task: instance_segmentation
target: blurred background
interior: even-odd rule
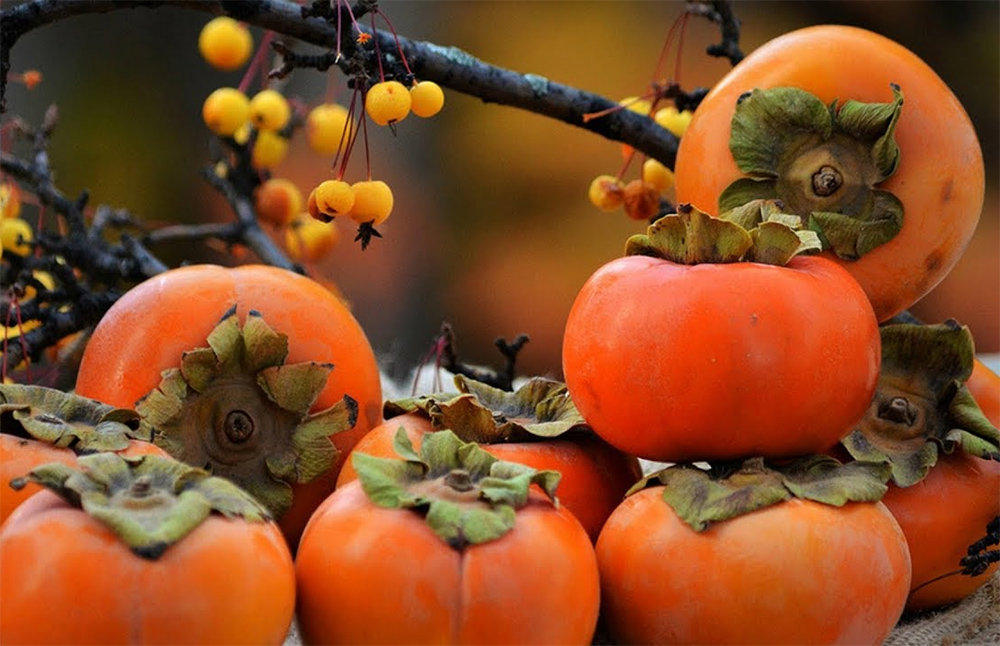
[[[338,248],[308,270],[336,284],[367,333],[387,373],[401,380],[426,356],[443,320],[453,325],[462,357],[474,363],[502,365],[492,341],[525,333],[532,338],[519,357],[519,373],[561,377],[560,350],[563,325],[577,291],[593,270],[622,253],[625,238],[645,228],[619,213],[600,213],[586,198],[592,177],[620,170],[620,145],[559,122],[447,91],[445,109],[433,119],[408,118],[395,129],[369,128],[373,178],[387,181],[395,193],[394,213],[381,229],[384,235],[362,253],[346,225]],[[39,68],[45,79],[34,91],[13,83],[8,89],[8,112],[37,124],[49,104],[57,104],[62,117],[50,150],[58,186],[70,196],[89,189],[92,203],[125,208],[151,223],[199,222],[229,218],[225,203],[198,175],[209,158],[209,135],[200,118],[202,100],[217,87],[238,85],[243,71],[217,72],[200,58],[195,42],[209,14],[167,6],[157,10],[133,9],[61,21],[28,34],[11,51],[13,72]],[[745,53],[786,31],[818,23],[851,24],[879,32],[907,46],[935,69],[965,105],[980,136],[986,161],[987,197],[978,230],[955,270],[912,310],[930,323],[953,317],[970,326],[980,352],[1000,352],[1000,207],[998,165],[1000,113],[1000,2],[752,2],[734,3],[743,28],[741,45]],[[668,29],[685,8],[682,2],[481,1],[459,2],[405,0],[380,3],[399,33],[411,38],[464,49],[484,61],[619,99],[647,91]],[[718,31],[703,19],[689,22],[680,65],[672,56],[668,67],[685,88],[713,85],[729,68],[727,62],[704,55],[705,46],[718,41]],[[331,174],[331,160],[312,153],[299,135],[274,174],[297,182],[304,194]],[[309,106],[322,102],[330,87],[339,102],[351,97],[340,73],[299,72],[285,85],[285,93]],[[158,249],[172,266],[184,261],[238,262],[213,250]],[[364,154],[357,148],[345,180],[364,179]],[[264,33],[253,27],[256,45]]]

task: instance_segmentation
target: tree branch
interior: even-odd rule
[[[555,82],[535,74],[524,74],[486,63],[460,49],[399,37],[399,43],[414,73],[422,79],[433,81],[446,88],[480,98],[485,102],[519,108],[582,128],[609,139],[625,143],[671,167],[674,163],[678,142],[674,135],[645,116],[626,110],[616,110],[601,118],[584,122],[582,115],[616,107],[617,103],[605,97]],[[0,28],[3,38],[3,52],[8,51],[22,35],[33,29],[76,15],[103,13],[124,9],[172,7],[226,15],[328,49],[336,48],[336,29],[320,17],[303,18],[303,7],[287,0],[247,0],[240,2],[220,0],[34,0],[0,11]],[[375,35],[382,51],[396,51],[396,39],[389,33],[380,30]],[[349,36],[341,46],[346,55],[353,51],[354,41]],[[2,71],[0,87],[2,92],[6,81],[6,71]]]

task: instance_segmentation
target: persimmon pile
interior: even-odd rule
[[[645,223],[579,286],[561,337],[562,376],[514,376],[512,352],[507,375],[456,361],[453,384],[402,398],[384,396],[380,359],[346,303],[320,279],[267,264],[195,264],[155,272],[117,297],[85,339],[71,392],[34,384],[0,383],[0,643],[283,643],[294,621],[305,644],[449,643],[882,644],[900,622],[961,602],[997,576],[1000,532],[1000,378],[977,359],[973,334],[957,320],[924,323],[906,312],[953,268],[979,220],[985,180],[981,146],[967,114],[945,83],[912,52],[878,34],[851,27],[818,26],[787,33],[755,50],[697,101],[666,81],[585,120],[628,109],[680,142],[675,165],[623,146],[620,172],[594,177],[586,194],[594,207]],[[352,45],[369,65],[349,73],[350,100],[308,100],[285,93],[282,66],[268,74],[268,55],[298,56],[267,31],[257,43],[249,26],[227,15],[206,22],[196,45],[205,62],[223,74],[246,68],[242,81],[212,90],[202,105],[202,121],[221,151],[205,176],[244,178],[250,225],[298,263],[314,263],[332,252],[348,219],[365,248],[395,210],[394,191],[370,171],[368,128],[396,131],[442,110],[445,96],[438,83],[417,79],[385,14],[370,2],[371,28],[361,26],[344,0],[300,8],[336,31],[336,44],[319,63],[336,67]],[[0,237],[6,265],[40,252],[21,206],[55,201],[48,194],[29,195],[6,177],[0,182]],[[292,137],[299,135],[330,170],[330,177],[308,188],[277,172]],[[28,269],[15,298],[28,305],[75,271]],[[367,169],[349,182],[347,161],[361,140]],[[40,324],[5,321],[4,347]],[[397,48],[385,56],[375,25],[385,20]],[[840,63],[848,50],[865,68]]]

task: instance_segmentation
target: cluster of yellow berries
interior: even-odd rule
[[[625,169],[617,176],[601,174],[591,182],[588,193],[591,203],[601,210],[610,212],[622,208],[628,217],[635,220],[646,221],[656,216],[659,210],[661,197],[669,193],[674,185],[674,175],[672,170],[654,158],[648,158],[643,161],[639,177],[626,183],[621,176]],[[651,116],[655,122],[678,137],[682,137],[691,120],[692,114],[689,110],[679,111],[671,105],[656,110]],[[649,100],[630,97],[618,102],[622,107],[644,115],[648,115],[654,110]],[[627,163],[636,152],[630,147],[623,144],[622,153]]]
[[[372,235],[379,235],[375,228],[387,219],[393,208],[393,194],[386,182],[369,179],[351,184],[342,180],[339,174],[337,179],[328,180],[313,189],[306,200],[293,181],[278,177],[267,179],[254,192],[258,219],[284,231],[285,250],[297,261],[314,261],[320,259],[336,245],[340,236],[333,221],[338,216],[350,217],[358,226],[363,248]],[[246,144],[255,133],[251,151],[251,163],[258,170],[271,171],[285,155],[288,145],[285,133],[292,115],[288,100],[277,91],[267,88],[251,98],[237,88],[225,87],[216,90],[205,100],[202,113],[205,124],[217,135],[231,137],[239,144]],[[393,127],[412,113],[420,117],[431,117],[443,109],[444,95],[439,85],[429,81],[414,82],[410,88],[395,79],[373,83],[364,94],[364,112],[377,125]],[[338,103],[323,103],[312,108],[305,118],[304,129],[309,148],[320,155],[336,156],[349,154],[355,136],[359,134],[359,125],[352,122],[352,111]],[[204,59],[218,69],[233,70],[246,63],[252,53],[253,41],[247,28],[229,17],[217,17],[206,23],[199,37],[199,49]]]

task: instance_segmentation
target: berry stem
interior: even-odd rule
[[[379,40],[378,38],[374,38],[374,49],[379,71],[379,78],[381,82],[385,82],[385,78],[381,55],[380,51]],[[376,34],[377,32],[375,21],[376,14],[373,12],[370,17],[371,23],[372,34]]]
[[[255,53],[254,57],[243,76],[237,89],[241,92],[246,93],[254,76],[260,71],[263,75],[262,87],[266,86],[268,81],[266,71],[263,71],[263,65],[266,53],[274,36],[274,32],[268,30],[263,37],[260,45]]]
[[[382,18],[393,37],[402,63],[408,74],[411,80],[415,77],[409,65],[401,44],[397,33],[387,15],[380,9],[376,9],[376,13]]]

